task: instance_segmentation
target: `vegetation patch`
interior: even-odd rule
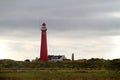
[[[0,79],[3,80],[1,79],[8,80],[19,80],[17,79],[23,80],[27,79],[32,80],[54,80],[52,79],[59,80],[85,80],[83,79],[87,80],[91,80],[89,79],[94,80],[107,80],[105,79],[110,80],[118,80],[120,77],[120,73],[117,73],[113,71],[108,72],[110,71],[90,71],[86,72],[73,70],[71,71],[67,70],[69,71],[64,70],[66,71],[62,70],[61,72],[60,70],[56,71],[47,70],[43,71],[45,70],[41,71],[34,71],[18,72],[13,72],[15,71],[11,72],[1,72],[0,75]]]
[[[75,61],[71,61],[55,62],[47,62],[33,61],[29,62],[23,61],[16,61],[7,59],[1,60],[0,61],[0,80],[119,80],[120,78],[120,59],[108,60],[101,59],[95,58],[91,58],[93,59],[87,59],[89,60],[84,59]]]

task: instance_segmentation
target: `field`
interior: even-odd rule
[[[45,70],[13,70],[1,71],[0,74],[0,80],[120,80],[120,72],[112,71],[102,71],[98,70],[100,71],[92,70],[65,70],[61,69],[61,70],[54,69],[50,70],[51,69],[47,70],[47,69]]]
[[[84,59],[76,61],[71,61],[53,62],[45,62],[34,60],[36,61],[17,61],[6,59],[0,60],[0,80],[120,80],[120,59],[107,60],[95,58],[91,58],[93,59],[87,59],[89,60]]]

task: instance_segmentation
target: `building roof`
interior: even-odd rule
[[[52,55],[48,55],[48,58],[49,60],[54,59],[59,59],[63,57],[65,58],[65,56],[63,55],[56,55],[58,56]]]

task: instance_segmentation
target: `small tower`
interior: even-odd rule
[[[74,53],[72,53],[72,61],[74,61]]]
[[[41,34],[41,43],[40,56],[40,60],[43,61],[48,61],[48,57],[47,44],[47,37],[46,30],[47,32],[46,23],[44,22],[42,23]]]

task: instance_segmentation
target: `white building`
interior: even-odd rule
[[[53,62],[62,61],[66,59],[67,58],[63,55],[48,55],[48,61],[55,61]]]

